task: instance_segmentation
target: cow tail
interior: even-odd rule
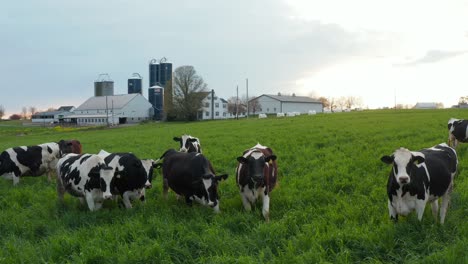
[[[155,161],[154,162],[154,163],[158,163],[161,159],[163,159],[166,154],[173,149],[168,149],[170,150],[167,150],[162,154],[160,158],[159,158]]]

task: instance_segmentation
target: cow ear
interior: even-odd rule
[[[248,160],[246,158],[242,156],[238,157],[237,156],[237,161],[240,163],[246,164]]]
[[[156,163],[152,165],[153,168],[157,168],[158,169],[162,167],[162,163]]]
[[[176,141],[181,141],[181,138],[179,137],[174,137],[173,140]]]
[[[265,158],[266,163],[267,161],[268,163],[271,159],[271,161],[275,161],[277,159],[276,155],[271,155]]]
[[[195,138],[191,138],[187,140],[190,142],[195,142],[198,140]]]
[[[423,153],[419,152],[411,152],[412,156],[412,159],[415,164],[419,164],[424,162],[425,161],[425,157]]]
[[[217,181],[226,180],[228,178],[228,174],[224,174],[216,176],[215,177],[214,179]]]
[[[381,156],[381,161],[387,164],[392,164],[394,160],[394,156],[393,155],[389,156],[387,155],[382,157]]]

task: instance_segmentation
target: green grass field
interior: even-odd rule
[[[172,137],[187,133],[200,138],[203,152],[211,161],[218,173],[229,173],[229,178],[220,184],[220,214],[214,214],[212,209],[196,205],[188,207],[171,192],[167,201],[162,198],[162,181],[160,171],[156,171],[152,189],[148,190],[146,203],[134,202],[134,209],[128,210],[109,200],[99,212],[91,212],[75,198],[66,193],[64,205],[58,202],[54,183],[48,183],[46,177],[23,177],[18,186],[13,187],[11,181],[0,178],[0,263],[468,263],[468,144],[459,146],[458,151],[460,166],[445,224],[434,223],[429,204],[421,223],[412,213],[395,224],[389,218],[387,206],[386,185],[390,167],[380,161],[380,157],[391,153],[400,146],[416,150],[447,141],[447,122],[450,117],[468,118],[468,110],[395,110],[324,114],[286,118],[278,118],[197,122],[191,123],[152,123],[123,128],[78,130],[55,128],[0,127],[0,150],[15,146],[36,144],[74,138],[82,141],[84,153],[97,153],[101,148],[111,152],[131,151],[141,158],[158,158],[167,148],[178,148]],[[266,224],[261,214],[261,203],[250,213],[244,212],[235,181],[236,157],[258,142],[271,147],[278,158],[279,184],[271,195],[270,222]]]

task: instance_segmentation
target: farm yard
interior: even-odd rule
[[[309,115],[292,117],[195,122],[191,123],[150,123],[114,129],[98,128],[26,128],[19,125],[0,126],[0,151],[10,147],[55,142],[61,139],[77,139],[81,141],[84,153],[96,153],[103,149],[109,152],[132,152],[140,158],[157,159],[167,149],[180,147],[171,138],[185,134],[190,134],[200,139],[204,155],[211,161],[216,172],[229,174],[227,180],[219,183],[220,213],[216,215],[211,208],[201,206],[196,203],[190,208],[171,191],[167,200],[162,197],[162,179],[160,170],[155,170],[152,189],[147,190],[145,203],[135,202],[132,209],[121,208],[116,201],[107,201],[101,211],[91,212],[74,197],[66,193],[64,205],[58,201],[55,183],[49,183],[46,176],[22,178],[17,186],[13,187],[12,180],[0,179],[0,263],[458,263],[468,263],[468,143],[458,146],[459,169],[444,225],[435,222],[428,204],[423,219],[419,222],[414,212],[395,223],[390,220],[387,207],[386,185],[391,167],[379,160],[384,155],[388,155],[401,146],[416,151],[448,140],[447,122],[451,117],[467,118],[468,112],[462,109],[439,110],[380,110],[357,112]],[[272,148],[277,157],[279,176],[278,184],[271,194],[270,211],[270,222],[264,222],[260,202],[252,212],[244,212],[235,178],[236,158],[258,142]]]

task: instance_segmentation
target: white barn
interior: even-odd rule
[[[150,120],[154,112],[154,110],[150,102],[140,94],[136,93],[137,94],[127,94],[107,96],[98,96],[90,98],[74,110],[74,114],[67,116],[65,121],[71,123],[75,123],[79,125],[104,125],[109,124],[113,125],[131,123],[137,123],[146,120]]]
[[[220,119],[224,119],[228,117],[228,102],[224,99],[219,97],[213,92],[214,96],[212,97],[212,92],[203,92],[204,98],[202,101],[202,109],[199,110],[198,115],[198,119],[201,120]]]
[[[31,118],[33,124],[34,123],[48,124],[53,123],[59,123],[63,122],[66,117],[73,114],[74,106],[61,106],[60,108],[54,111],[48,111],[40,112],[33,114]]]
[[[249,101],[258,100],[261,107],[257,113],[273,114],[280,113],[297,112],[302,114],[305,113],[309,113],[309,111],[314,111],[317,113],[323,113],[323,104],[318,100],[309,97],[303,96],[296,96],[294,93],[292,96],[288,96],[279,94],[277,95],[272,95],[264,94]]]

